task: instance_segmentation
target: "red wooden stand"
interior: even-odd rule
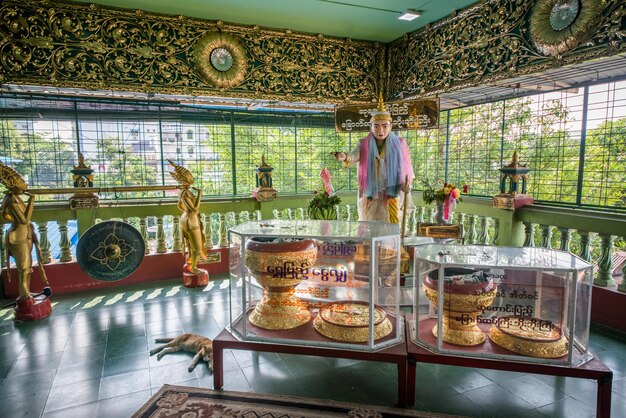
[[[511,360],[477,358],[434,353],[413,343],[411,339],[414,334],[411,317],[407,317],[405,321],[408,358],[408,369],[407,396],[409,405],[414,405],[415,401],[416,379],[416,363],[429,363],[517,372],[590,379],[597,381],[597,390],[596,413],[597,418],[610,418],[612,382],[613,374],[611,370],[599,360],[595,358],[578,367],[536,363],[527,363]]]
[[[209,276],[207,270],[200,269],[200,272],[196,273],[190,272],[186,272],[188,271],[183,272],[183,283],[185,287],[193,288],[198,287],[203,287],[208,285],[209,280]]]
[[[50,298],[44,295],[38,295],[38,296],[26,298],[27,297],[18,297],[16,300],[16,307],[14,308],[15,320],[24,321],[38,320],[49,316],[52,312],[52,307],[50,302]]]
[[[308,346],[290,345],[282,343],[266,341],[242,341],[233,336],[228,330],[224,328],[213,341],[213,356],[214,390],[223,389],[223,350],[227,349],[236,350],[247,350],[259,352],[281,353],[336,358],[341,358],[392,363],[397,364],[398,376],[398,407],[406,407],[407,401],[407,370],[408,365],[405,344],[403,343],[374,352],[342,349],[320,346]],[[326,338],[321,336],[313,329],[312,324],[307,324],[294,329],[278,331],[279,334],[292,333],[302,336],[303,341],[315,339],[321,341]],[[248,322],[247,327],[267,333],[276,332],[256,328]],[[395,330],[395,318],[391,320]]]

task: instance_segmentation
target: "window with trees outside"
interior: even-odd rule
[[[262,155],[273,168],[274,185],[281,194],[307,193],[320,188],[319,172],[325,167],[330,170],[335,190],[353,190],[357,187],[355,169],[344,170],[330,152],[349,150],[363,134],[335,133],[332,114],[311,112],[249,111],[192,107],[164,102],[136,102],[4,94],[0,99],[0,161],[13,167],[25,177],[31,188],[71,187],[71,171],[81,153],[94,170],[94,184],[101,187],[173,184],[168,160],[189,167],[206,196],[246,196],[255,187],[254,167],[260,164]],[[626,209],[626,81],[621,81],[522,97],[441,112],[438,129],[399,132],[408,141],[417,178],[412,187],[419,191],[422,187],[421,179],[469,185],[471,195],[490,197],[499,192],[499,168],[510,160],[516,150],[522,162],[531,168],[528,191],[539,202],[572,206]],[[151,198],[176,195],[176,191],[122,193],[101,195],[101,199]]]

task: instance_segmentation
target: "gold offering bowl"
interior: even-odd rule
[[[295,288],[302,280],[306,279],[316,260],[317,250],[314,240],[308,239],[280,242],[271,242],[263,236],[247,240],[245,262],[250,273],[263,288],[263,296],[249,316],[250,323],[258,327],[271,330],[282,330],[291,329],[302,325],[310,321],[311,315],[305,303],[295,296]]]
[[[507,316],[498,318],[497,322],[493,324],[489,332],[489,336],[492,341],[499,346],[516,353],[531,357],[546,358],[557,358],[562,357],[568,354],[568,342],[560,327],[548,321],[537,318],[529,317]]]
[[[476,273],[483,274],[474,270],[459,268],[444,268],[444,276],[449,279],[444,281],[444,307],[442,311],[442,338],[445,342],[457,345],[470,346],[481,344],[487,339],[477,324],[477,319],[484,308],[492,304],[495,297],[497,288],[492,279],[476,282],[464,280]],[[426,275],[423,281],[425,295],[434,306],[438,306],[438,276],[439,270],[433,270]],[[435,325],[432,331],[434,335],[438,336],[438,325]]]
[[[315,328],[320,334],[337,341],[353,343],[360,343],[369,341],[370,311],[370,306],[367,302],[351,301],[339,301],[327,305],[322,308],[313,323]],[[374,330],[374,341],[387,336],[392,332],[393,327],[385,311],[382,307],[374,305],[374,318],[373,322]]]

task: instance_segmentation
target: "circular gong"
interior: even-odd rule
[[[77,247],[76,253],[78,264],[85,273],[96,280],[107,281],[115,281],[123,279],[133,273],[138,267],[143,259],[145,251],[145,243],[139,231],[128,223],[116,221],[106,221],[97,224],[88,229],[80,238]]]

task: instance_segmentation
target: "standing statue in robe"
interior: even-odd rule
[[[391,114],[386,109],[381,96],[379,99],[378,108],[372,112],[371,122],[371,132],[359,141],[357,145],[350,153],[340,152],[334,153],[335,158],[347,167],[358,163],[358,212],[360,221],[374,221],[398,223],[401,218],[400,211],[406,209],[398,206],[406,201],[410,206],[405,210],[410,210],[412,206],[412,198],[404,199],[404,193],[410,193],[411,185],[414,175],[407,143],[405,139],[399,137],[391,132],[392,124]]]
[[[186,260],[185,269],[186,272],[196,274],[206,274],[206,271],[197,267],[200,256],[206,258],[204,228],[199,210],[201,202],[202,191],[196,187],[192,187],[194,180],[193,176],[189,170],[168,160],[175,170],[174,172],[170,172],[171,176],[179,183],[180,190],[179,199],[177,205],[182,213],[180,217],[180,227],[183,239],[183,254]]]
[[[8,263],[11,256],[14,258],[16,269],[18,273],[18,287],[19,293],[18,308],[33,305],[34,303],[30,290],[33,263],[32,254],[33,245],[35,245],[39,260],[40,276],[45,286],[43,294],[47,297],[51,295],[49,285],[42,262],[41,252],[35,231],[31,219],[34,207],[35,196],[26,191],[27,185],[23,177],[12,168],[0,163],[0,181],[7,188],[2,203],[2,218],[11,223],[5,241],[6,258]],[[21,195],[28,195],[28,202],[22,200]],[[18,319],[37,319],[40,317],[30,317],[26,317]],[[8,269],[8,277],[10,282],[10,269]]]

